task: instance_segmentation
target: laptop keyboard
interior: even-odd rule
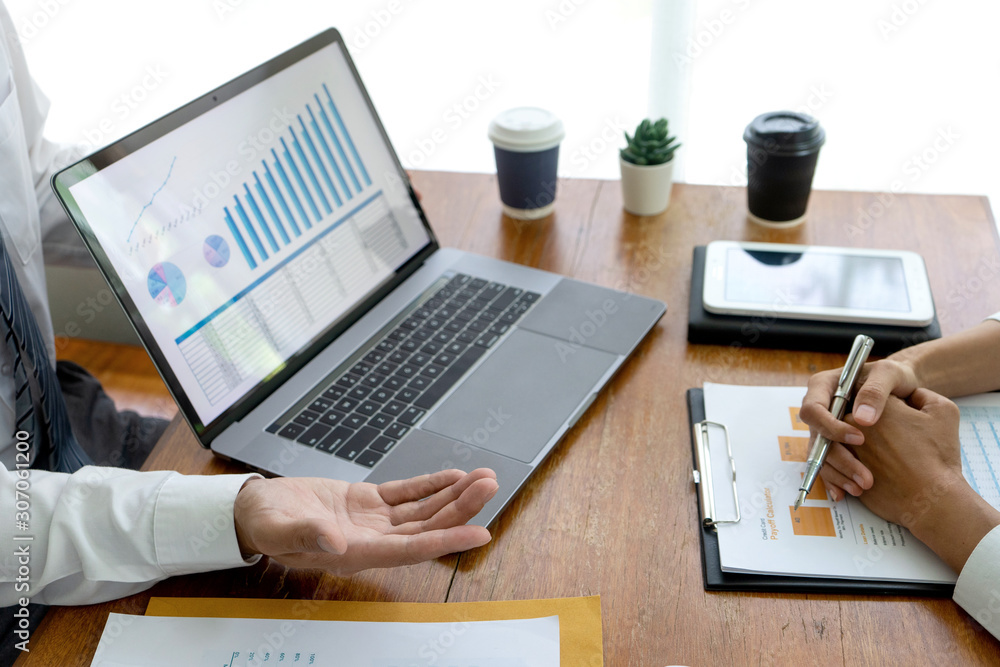
[[[341,374],[328,377],[310,393],[305,406],[285,414],[267,429],[271,433],[369,468],[374,466],[540,298],[540,294],[458,273],[386,333],[375,337],[351,367]]]

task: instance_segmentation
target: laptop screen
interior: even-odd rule
[[[180,387],[201,429],[286,368],[291,358],[319,340],[396,277],[398,269],[433,241],[381,127],[337,37],[332,43],[329,31],[326,44],[281,63],[282,56],[191,104],[206,106],[205,112],[170,123],[171,116],[139,132],[154,139],[111,146],[78,166],[68,188],[71,214],[83,221],[84,236],[107,256],[102,267],[134,310]]]

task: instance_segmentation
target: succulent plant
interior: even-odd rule
[[[625,161],[638,165],[657,165],[665,163],[672,159],[674,152],[682,145],[676,142],[676,137],[669,136],[667,118],[662,118],[654,122],[647,119],[643,120],[637,127],[634,136],[624,133],[628,145],[620,151],[620,155]]]

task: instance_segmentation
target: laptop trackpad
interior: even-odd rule
[[[364,481],[372,483],[380,483],[438,471],[450,468],[456,468],[468,471],[481,467],[494,469],[500,487],[497,493],[471,523],[485,526],[488,517],[494,517],[517,491],[532,470],[531,466],[473,447],[468,447],[452,440],[418,429],[409,433],[400,444],[390,452]]]
[[[528,463],[532,461],[547,442],[594,390],[596,384],[617,359],[617,355],[572,344],[533,332],[516,329],[471,376],[467,377],[454,393],[422,424],[421,428]]]

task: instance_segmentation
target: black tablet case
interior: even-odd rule
[[[762,347],[783,349],[846,353],[859,333],[873,337],[875,343],[872,353],[877,356],[885,356],[900,349],[928,340],[942,337],[936,314],[931,324],[922,328],[783,319],[773,317],[716,315],[703,308],[703,288],[706,247],[695,246],[693,256],[689,306],[688,339],[689,343],[710,344],[744,347]]]
[[[905,595],[943,597],[950,597],[955,589],[953,584],[916,583],[910,582],[841,579],[748,574],[723,572],[721,568],[717,532],[712,528],[706,528],[701,525],[702,512],[700,494],[696,493],[698,508],[704,586],[705,590],[728,591],[764,591],[771,592],[881,595]],[[688,389],[687,395],[693,461],[697,461],[696,444],[693,431],[694,424],[705,419],[704,395],[702,389]]]

